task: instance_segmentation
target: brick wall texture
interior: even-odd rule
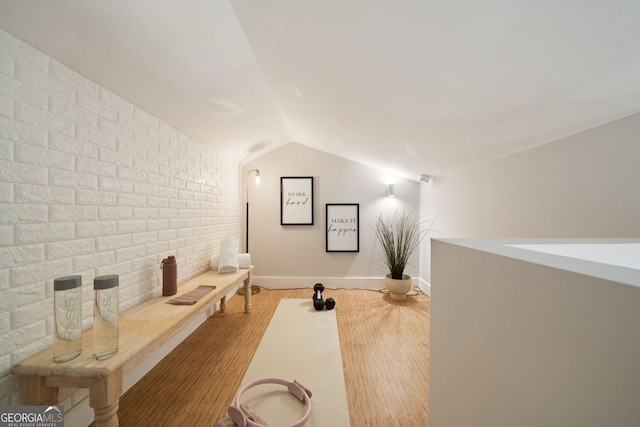
[[[177,256],[179,284],[203,272],[225,236],[239,236],[240,211],[239,165],[217,157],[216,151],[190,138],[150,114],[0,29],[0,406],[21,404],[20,383],[8,373],[13,365],[52,344],[53,318],[53,278],[79,273],[83,279],[83,328],[92,325],[92,286],[94,277],[106,274],[120,274],[120,307],[122,311],[161,293],[161,260],[169,255]]]

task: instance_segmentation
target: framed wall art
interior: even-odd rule
[[[281,225],[314,225],[313,202],[313,177],[281,177],[280,208],[281,213],[280,220]]]
[[[326,252],[359,252],[359,204],[326,204]]]

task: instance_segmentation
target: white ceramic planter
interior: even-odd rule
[[[392,279],[389,273],[385,277],[385,285],[389,291],[389,295],[391,299],[396,300],[405,300],[408,292],[411,290],[412,284],[412,280],[410,276],[403,274],[403,279]]]

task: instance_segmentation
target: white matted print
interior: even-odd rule
[[[326,252],[359,252],[359,204],[326,204]]]
[[[281,177],[281,225],[313,225],[314,221],[313,208],[313,177]]]

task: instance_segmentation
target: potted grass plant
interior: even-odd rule
[[[390,297],[395,300],[404,300],[412,285],[412,280],[410,276],[403,273],[410,257],[418,247],[420,243],[429,230],[422,230],[419,218],[411,213],[395,213],[384,218],[381,214],[377,219],[375,229],[376,238],[382,247],[384,264],[390,272],[385,276],[385,285],[389,291]]]

